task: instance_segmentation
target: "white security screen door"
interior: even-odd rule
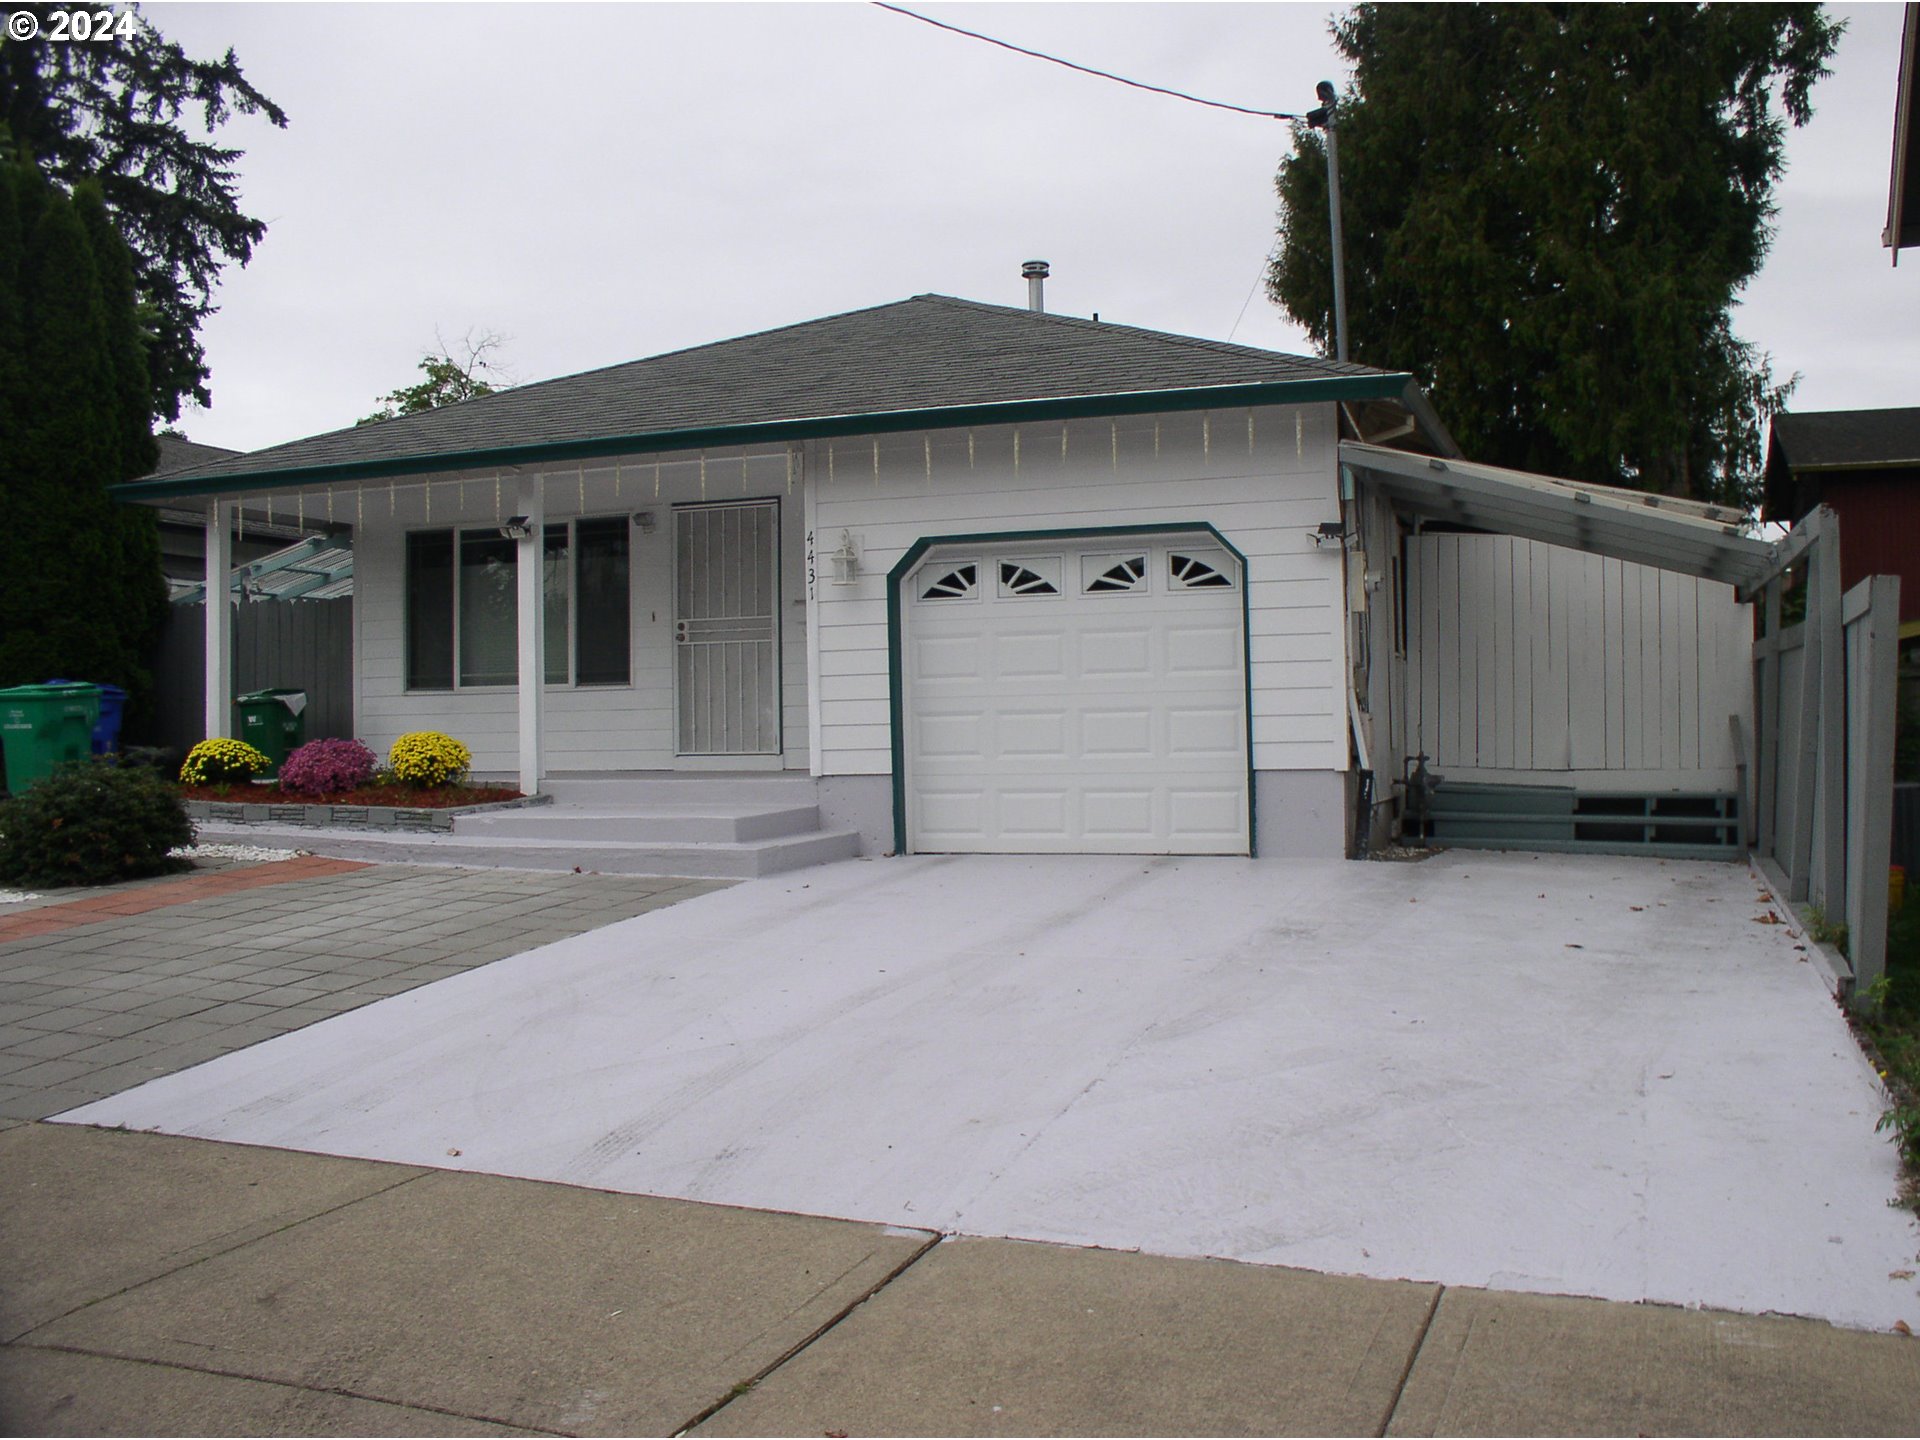
[[[903,582],[908,844],[919,852],[1246,854],[1251,843],[1244,616],[1240,562],[1210,537],[1093,537],[934,550]]]
[[[688,756],[778,754],[781,748],[778,655],[777,501],[678,507],[674,512],[676,571],[675,617],[677,753]]]

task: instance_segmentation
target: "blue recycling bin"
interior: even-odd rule
[[[118,752],[125,701],[128,693],[124,688],[99,682],[95,687],[99,693],[99,714],[91,733],[91,750],[95,756]],[[52,687],[77,683],[64,679],[52,679],[43,683]]]
[[[122,722],[127,692],[123,687],[102,683],[98,687],[100,694],[100,718],[92,733],[92,749],[98,755],[119,752]]]

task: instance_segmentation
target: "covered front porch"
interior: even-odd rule
[[[531,796],[560,774],[807,771],[806,564],[798,451],[778,446],[685,454],[617,456],[560,469],[383,476],[274,487],[265,494],[201,499],[209,573],[230,574],[239,513],[266,510],[351,533],[355,562],[351,732],[380,754],[404,732],[442,730],[471,748],[474,775],[512,781]],[[206,609],[205,734],[232,734],[232,606]]]

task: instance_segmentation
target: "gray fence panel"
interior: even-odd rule
[[[251,601],[239,604],[234,617],[234,686],[236,695],[271,686],[305,689],[309,696],[306,733],[309,738],[351,738],[353,731],[352,692],[352,599],[318,601]],[[184,750],[204,737],[204,612],[199,604],[173,606],[154,657],[156,712],[154,743]]]

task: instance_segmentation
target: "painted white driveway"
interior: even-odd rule
[[[1920,1317],[1915,1281],[1916,1226],[1887,1203],[1897,1184],[1895,1151],[1873,1133],[1882,1096],[1819,978],[1738,865],[1453,853],[1420,864],[1006,857],[851,862],[728,889],[435,983],[69,1113],[62,1119],[915,1226],[1519,1289],[1802,1313],[1873,1329]]]

